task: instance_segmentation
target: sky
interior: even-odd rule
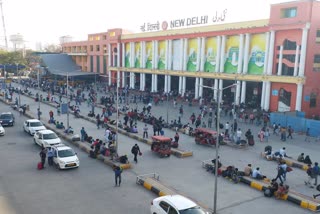
[[[73,37],[73,41],[79,41],[86,40],[88,34],[93,33],[105,32],[109,29],[114,28],[122,28],[136,33],[141,32],[140,26],[146,23],[153,23],[178,19],[182,19],[192,17],[198,17],[207,15],[210,19],[216,12],[220,13],[227,8],[225,19],[222,23],[226,23],[262,19],[269,18],[270,4],[286,2],[291,0],[198,0],[194,1],[178,0],[163,0],[159,1],[147,0],[92,0],[88,1],[80,0],[2,0],[2,5],[8,43],[12,47],[10,40],[10,35],[21,34],[24,38],[26,47],[34,49],[37,42],[41,42],[43,46],[47,44],[59,44],[59,37],[68,35]],[[1,19],[0,30],[0,46],[5,46],[4,33]],[[211,21],[210,24],[216,24]]]

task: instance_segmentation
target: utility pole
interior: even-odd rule
[[[5,44],[6,50],[8,50],[8,45],[6,31],[5,23],[3,9],[2,4],[2,0],[0,0],[0,4],[2,17],[3,31],[4,32]]]

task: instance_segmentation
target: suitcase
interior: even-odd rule
[[[38,162],[37,167],[38,170],[42,170],[43,169],[43,165],[42,162]]]

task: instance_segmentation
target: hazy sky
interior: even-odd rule
[[[49,43],[54,43],[58,44],[60,36],[68,35],[72,36],[74,41],[83,40],[87,40],[87,34],[92,33],[104,32],[111,28],[121,28],[136,32],[141,32],[140,27],[143,23],[160,21],[206,15],[211,16],[217,11],[220,12],[227,8],[226,20],[223,23],[269,18],[270,4],[291,1],[289,0],[198,0],[194,1],[180,0],[160,0],[156,1],[150,0],[88,0],[90,1],[79,0],[2,0],[3,6],[3,10],[9,46],[12,46],[10,42],[10,35],[15,34],[19,34],[23,35],[27,47],[34,48],[36,42]],[[4,46],[4,34],[1,22],[0,38],[1,46]]]

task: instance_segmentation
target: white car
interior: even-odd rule
[[[46,130],[46,127],[41,123],[42,122],[36,119],[29,119],[24,122],[23,127],[24,131],[28,133],[33,136],[37,131],[42,130]]]
[[[208,214],[210,213],[204,210],[198,205],[196,203],[185,197],[180,195],[169,195],[165,196],[159,197],[153,200],[151,204],[151,214]]]
[[[59,170],[60,169],[76,168],[80,166],[80,162],[78,158],[76,153],[73,150],[73,149],[63,144],[59,144],[51,147],[53,151],[54,156],[53,161]]]
[[[5,130],[0,123],[0,136],[4,136],[5,134]]]
[[[41,131],[37,131],[34,135],[34,140],[35,144],[37,144],[42,147],[49,147],[60,144],[61,143],[61,139],[58,137],[56,133],[50,130],[39,130]]]

